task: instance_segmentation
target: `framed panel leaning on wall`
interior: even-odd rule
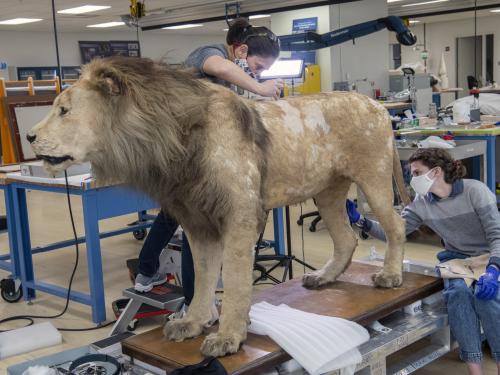
[[[29,130],[45,117],[50,110],[52,106],[55,95],[39,95],[37,96],[16,96],[6,98],[6,104],[8,111],[8,119],[12,137],[12,142],[15,146],[15,150],[18,162],[23,162],[37,159],[26,139],[26,135]]]

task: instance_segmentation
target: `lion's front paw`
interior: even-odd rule
[[[220,357],[229,354],[235,353],[238,351],[241,341],[238,335],[233,335],[223,334],[219,332],[217,333],[213,333],[207,336],[204,341],[200,349],[202,354],[208,357],[209,356]]]
[[[402,279],[402,274],[396,274],[388,273],[382,270],[377,273],[372,275],[372,279],[374,282],[375,286],[379,287],[388,288],[392,288],[401,286],[403,280]]]
[[[163,329],[163,333],[165,337],[171,340],[178,341],[182,341],[187,338],[190,338],[198,336],[202,333],[203,329],[203,324],[200,323],[187,318],[182,318],[184,319],[179,319],[168,321],[165,325]]]
[[[334,281],[328,278],[324,277],[323,272],[317,271],[312,271],[314,272],[307,273],[303,275],[302,282],[303,286],[307,288],[317,288],[321,286]]]

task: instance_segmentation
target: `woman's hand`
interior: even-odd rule
[[[277,80],[267,80],[261,83],[260,82],[259,90],[258,94],[262,96],[268,97],[272,97],[275,99],[279,99],[281,94],[281,90],[282,90],[284,86],[284,82],[280,79],[275,79]]]

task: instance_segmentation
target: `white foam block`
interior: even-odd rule
[[[0,333],[0,359],[16,355],[33,351],[38,349],[55,345],[62,343],[62,336],[58,330],[49,322],[45,322],[26,327]]]

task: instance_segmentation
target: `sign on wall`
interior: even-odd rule
[[[88,63],[94,58],[99,57],[118,56],[140,57],[140,46],[138,41],[79,41],[80,52],[81,52],[82,63]]]
[[[292,25],[292,34],[304,33],[309,31],[316,32],[318,23],[318,17],[309,17],[311,18],[294,19]],[[291,53],[291,59],[299,59],[304,60],[304,64],[316,64],[316,51],[295,52],[295,51]]]

